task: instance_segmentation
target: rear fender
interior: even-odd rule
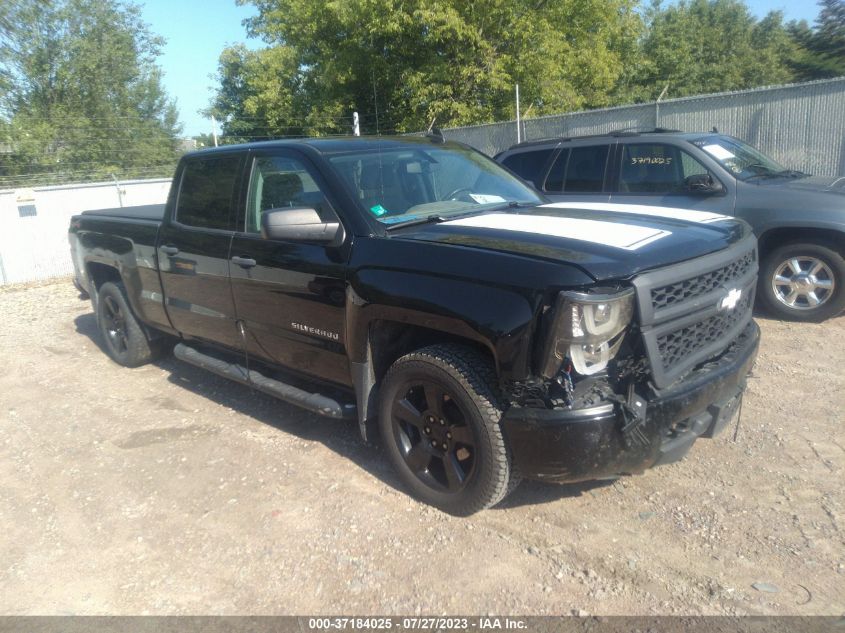
[[[128,303],[142,325],[172,331],[163,306],[163,295],[158,274],[156,257],[154,247],[137,243],[128,238],[91,231],[81,231],[77,233],[80,248],[84,254],[83,261],[85,274],[90,294],[95,299],[98,287],[106,281],[121,281],[126,289]],[[114,271],[113,275],[103,272],[108,270]],[[151,335],[155,330],[149,329]],[[150,241],[154,243],[154,236]]]

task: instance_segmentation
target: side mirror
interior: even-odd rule
[[[687,177],[684,181],[684,190],[690,193],[705,195],[724,193],[724,186],[710,174],[707,174],[697,174]]]
[[[287,208],[283,209],[271,209],[262,213],[261,222],[261,234],[266,239],[275,240],[331,243],[337,245],[342,241],[344,234],[342,226],[338,221],[328,222],[324,221],[314,208]]]

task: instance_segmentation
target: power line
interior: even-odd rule
[[[14,189],[63,184],[70,182],[84,183],[106,181],[116,178],[120,180],[128,180],[158,178],[172,178],[172,173],[168,171],[147,171],[145,172],[126,172],[122,173],[106,172],[92,173],[88,172],[80,173],[72,173],[50,174],[42,177],[7,179],[0,179],[0,189]]]
[[[157,119],[146,119],[142,117],[123,117],[119,116],[109,117],[96,117],[74,116],[22,116],[19,120],[25,122],[52,122],[57,123],[65,121],[82,122],[90,122],[122,120],[133,120],[141,122],[147,122],[151,124],[164,125],[168,125]],[[261,122],[267,122],[269,118],[257,116],[234,116],[229,119],[218,121],[223,124],[234,121]],[[352,117],[351,113],[348,115],[337,116],[323,115],[309,121],[352,122]],[[360,119],[372,119],[375,115],[361,114]],[[11,124],[11,121],[5,121],[6,125]]]
[[[20,174],[6,174],[0,175],[0,179],[24,178],[45,176],[50,175],[58,175],[88,173],[97,171],[104,172],[141,171],[146,171],[157,170],[167,168],[172,169],[176,161],[168,163],[161,163],[140,167],[131,167],[101,166],[97,168],[46,171],[44,172],[32,172]]]

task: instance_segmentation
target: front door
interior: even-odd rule
[[[276,241],[263,238],[260,231],[262,212],[273,210],[312,207],[325,219],[337,217],[332,204],[324,193],[327,189],[321,177],[305,157],[296,152],[275,150],[253,156],[245,217],[232,241],[230,267],[237,319],[244,325],[248,351],[251,356],[332,382],[349,386],[351,382],[345,346],[345,274],[349,243],[336,246],[295,241]]]
[[[733,214],[734,192],[732,183],[722,183],[726,190],[721,193],[698,193],[690,189],[688,183],[691,178],[709,175],[715,179],[716,175],[689,153],[674,144],[655,142],[639,142],[631,141],[620,145],[618,154],[617,177],[610,200],[614,203],[680,208],[729,215]]]

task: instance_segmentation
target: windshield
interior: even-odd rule
[[[710,155],[739,180],[746,180],[753,177],[779,176],[784,175],[801,174],[786,169],[751,146],[735,138],[723,136],[708,136],[691,142]]]
[[[492,160],[475,151],[463,147],[395,146],[385,149],[368,149],[336,155],[328,158],[334,169],[347,184],[366,212],[385,225],[399,225],[407,222],[461,215],[509,204],[538,204],[543,202],[538,195]]]

